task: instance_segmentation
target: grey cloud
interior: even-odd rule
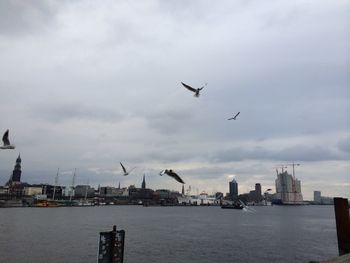
[[[176,107],[172,109],[170,108],[163,107],[147,115],[147,112],[145,116],[148,122],[148,123],[151,128],[156,130],[162,134],[172,134],[177,133],[180,131],[186,130],[190,123],[193,115],[189,108],[184,108]]]
[[[123,117],[119,112],[113,109],[89,105],[85,105],[77,102],[75,103],[65,103],[48,106],[43,106],[38,108],[33,112],[33,116],[39,116],[44,119],[51,122],[62,122],[73,119],[80,120],[93,120],[107,122],[116,122],[120,121]]]
[[[303,161],[307,162],[316,161],[339,160],[344,159],[344,156],[338,155],[331,150],[320,146],[315,145],[309,146],[301,145],[297,145],[292,147],[288,147],[281,150],[271,150],[261,147],[256,147],[251,149],[235,148],[230,149],[223,151],[219,151],[213,155],[213,160],[217,162],[229,162],[247,160],[265,160],[288,161]]]
[[[0,35],[16,35],[23,34],[42,33],[42,31],[49,31],[49,25],[54,21],[55,15],[57,11],[57,6],[55,2],[51,1],[37,0],[39,1],[27,0],[29,1],[13,0],[7,1],[0,1]]]
[[[256,147],[253,149],[244,149],[240,147],[235,147],[233,148],[216,152],[212,157],[213,161],[218,162],[227,162],[240,161],[250,159],[269,159],[273,156],[271,156],[271,152],[261,147]]]
[[[230,168],[223,167],[217,166],[213,166],[215,167],[205,167],[190,169],[182,169],[178,172],[182,174],[182,175],[191,177],[192,178],[205,180],[203,179],[214,179],[222,176],[225,174],[233,173],[234,169]]]
[[[343,151],[343,152],[350,153],[350,137],[346,137],[348,138],[344,138],[340,139],[337,145],[339,149]]]
[[[303,161],[307,162],[312,161],[322,161],[335,160],[339,160],[342,158],[341,157],[334,153],[330,149],[319,146],[318,145],[314,146],[296,145],[297,146],[290,147],[274,153],[274,157],[278,160],[285,161]]]

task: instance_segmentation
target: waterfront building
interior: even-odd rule
[[[108,187],[100,187],[99,190],[99,195],[102,197],[128,197],[129,195],[129,190],[126,188],[120,188],[110,187],[106,186]]]
[[[0,197],[3,196],[7,196],[9,192],[9,190],[8,186],[0,186]]]
[[[55,200],[62,199],[64,190],[64,187],[60,186],[55,186],[47,184],[43,184],[42,187],[42,194],[47,196],[47,198],[51,199],[55,198]]]
[[[333,197],[329,197],[321,196],[321,204],[324,205],[333,205],[334,203],[334,199]]]
[[[229,184],[229,195],[231,200],[234,200],[238,198],[238,184],[235,179],[232,179],[231,183],[230,181]]]
[[[322,203],[321,202],[321,191],[314,191],[314,202],[318,204]]]
[[[333,197],[329,197],[323,196],[321,195],[321,191],[314,191],[314,204],[325,205],[332,205],[334,204],[334,200]]]
[[[247,201],[254,204],[258,204],[262,202],[261,185],[260,183],[256,183],[255,185],[255,189],[249,192]]]
[[[262,200],[262,196],[261,185],[260,183],[256,183],[255,185],[256,199],[257,202],[261,202]]]
[[[28,186],[24,186],[24,195],[27,196],[33,196],[42,195],[43,193],[43,189],[42,185],[26,185]]]
[[[157,189],[154,193],[154,201],[162,205],[165,204],[175,204],[179,203],[179,198],[183,197],[182,196],[178,191],[172,191],[165,189]]]
[[[79,198],[85,198],[85,197],[89,198],[94,197],[95,189],[91,187],[88,185],[76,185],[74,191],[74,197]]]
[[[277,174],[277,179],[275,180],[276,188],[276,198],[280,203],[285,204],[303,204],[303,197],[301,191],[301,182],[293,176],[289,174],[288,174],[287,170]]]

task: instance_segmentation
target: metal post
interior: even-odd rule
[[[345,254],[350,253],[350,225],[349,210],[349,206],[348,199],[341,198],[335,197],[334,200],[334,204],[336,223],[337,233],[338,245],[339,255],[341,256]]]
[[[123,230],[117,230],[116,226],[114,224],[112,231],[106,232],[100,232],[100,238],[98,254],[98,263],[123,263],[124,255],[124,251],[125,231]]]

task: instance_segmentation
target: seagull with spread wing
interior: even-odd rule
[[[123,164],[120,162],[121,167],[122,167],[124,177],[125,176],[126,176],[130,174],[132,170],[136,168],[137,167],[133,167],[131,170],[127,171]]]
[[[196,89],[182,82],[181,83],[184,87],[190,91],[194,92],[195,93],[194,95],[195,97],[199,97],[200,96],[200,92],[207,84],[207,83],[203,86],[200,88],[198,88]]]
[[[236,118],[240,113],[239,111],[234,117],[227,119],[230,120],[236,120]]]
[[[15,145],[11,145],[11,144],[8,137],[9,137],[9,130],[7,130],[4,134],[2,139],[3,143],[3,146],[0,146],[0,149],[15,149]]]
[[[164,170],[160,172],[160,176],[164,175],[165,174],[166,174],[171,177],[175,179],[177,181],[183,184],[185,184],[185,182],[181,179],[179,175],[174,172],[170,168],[170,170],[165,169],[167,170]]]

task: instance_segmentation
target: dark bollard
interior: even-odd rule
[[[341,256],[345,254],[350,253],[350,227],[349,208],[349,204],[347,199],[334,197],[334,204],[336,223],[337,233],[338,245],[339,255]]]
[[[117,231],[115,224],[112,231],[106,232],[100,232],[100,238],[98,256],[98,263],[123,263],[124,255],[124,248],[125,232],[126,231],[122,230]]]

